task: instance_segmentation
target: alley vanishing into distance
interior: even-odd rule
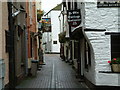
[[[65,63],[65,62],[61,60],[59,54],[46,54],[44,57],[44,58],[46,65],[43,65],[40,71],[37,72],[37,76],[35,77],[29,77],[25,80],[20,83],[17,87],[18,89],[23,88],[48,88],[48,89],[52,88],[56,89],[54,88],[81,88],[81,90],[84,88],[88,88],[87,87],[83,82],[79,82],[78,79],[75,78],[75,71],[69,63]]]
[[[105,88],[108,89],[120,90],[120,0],[90,0],[90,2],[87,0],[22,0],[0,0],[0,37],[0,90],[7,90],[5,89],[14,90],[22,90],[27,88],[30,89],[62,89],[68,89],[74,90],[74,88],[80,90],[85,89],[96,90]]]

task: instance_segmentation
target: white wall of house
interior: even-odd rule
[[[60,51],[60,46],[58,34],[60,33],[60,22],[58,18],[59,14],[60,16],[61,11],[53,11],[55,10],[51,11],[51,18],[52,32],[52,37],[51,35],[52,38],[52,48],[51,52],[55,52],[59,53]],[[57,44],[54,44],[53,42],[56,41],[57,41]]]
[[[110,71],[111,69],[110,65],[106,62],[109,60],[111,60],[111,48],[110,35],[105,35],[105,32],[100,32],[88,31],[90,32],[85,32],[85,36],[86,35],[88,40],[91,44],[93,49],[92,54],[92,56],[94,56],[91,61],[92,63],[91,67],[89,67],[89,70],[84,72],[85,77],[93,83],[93,84],[98,85],[107,85],[116,86],[120,86],[120,82],[118,78],[119,76],[118,74],[100,73],[98,72],[101,71]],[[97,8],[97,3],[95,2],[86,2],[85,5],[85,28],[96,29],[106,29],[106,31],[117,32],[118,30],[118,8]]]
[[[85,27],[87,28],[102,29],[106,29],[108,31],[118,31],[118,8],[97,8],[97,2],[86,2],[85,5]]]
[[[44,32],[42,38],[42,45],[44,52],[51,52],[51,44],[52,46],[51,42],[52,38],[51,40],[51,32]],[[45,45],[45,43],[46,43],[46,44]]]

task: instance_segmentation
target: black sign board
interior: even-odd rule
[[[98,8],[107,7],[120,7],[120,2],[114,1],[108,1],[110,2],[104,1],[99,1],[101,2],[97,2],[97,6]]]
[[[78,10],[68,10],[67,12],[67,16],[68,22],[71,27],[76,27],[80,25],[81,23],[81,14],[80,9],[76,9]]]

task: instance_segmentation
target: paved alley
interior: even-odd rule
[[[35,77],[30,78],[32,77],[30,77],[25,80],[18,86],[16,87],[19,88],[49,88],[47,89],[52,88],[83,88],[81,89],[86,88],[85,84],[81,82],[77,82],[79,81],[75,78],[75,72],[72,68],[70,64],[66,63],[60,59],[59,54],[46,54],[44,58],[45,60],[46,65],[43,65],[41,70],[37,72],[37,76]]]

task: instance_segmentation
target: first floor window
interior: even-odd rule
[[[120,58],[120,35],[111,35],[111,59],[116,58]]]
[[[53,41],[53,44],[57,44],[57,41]]]

